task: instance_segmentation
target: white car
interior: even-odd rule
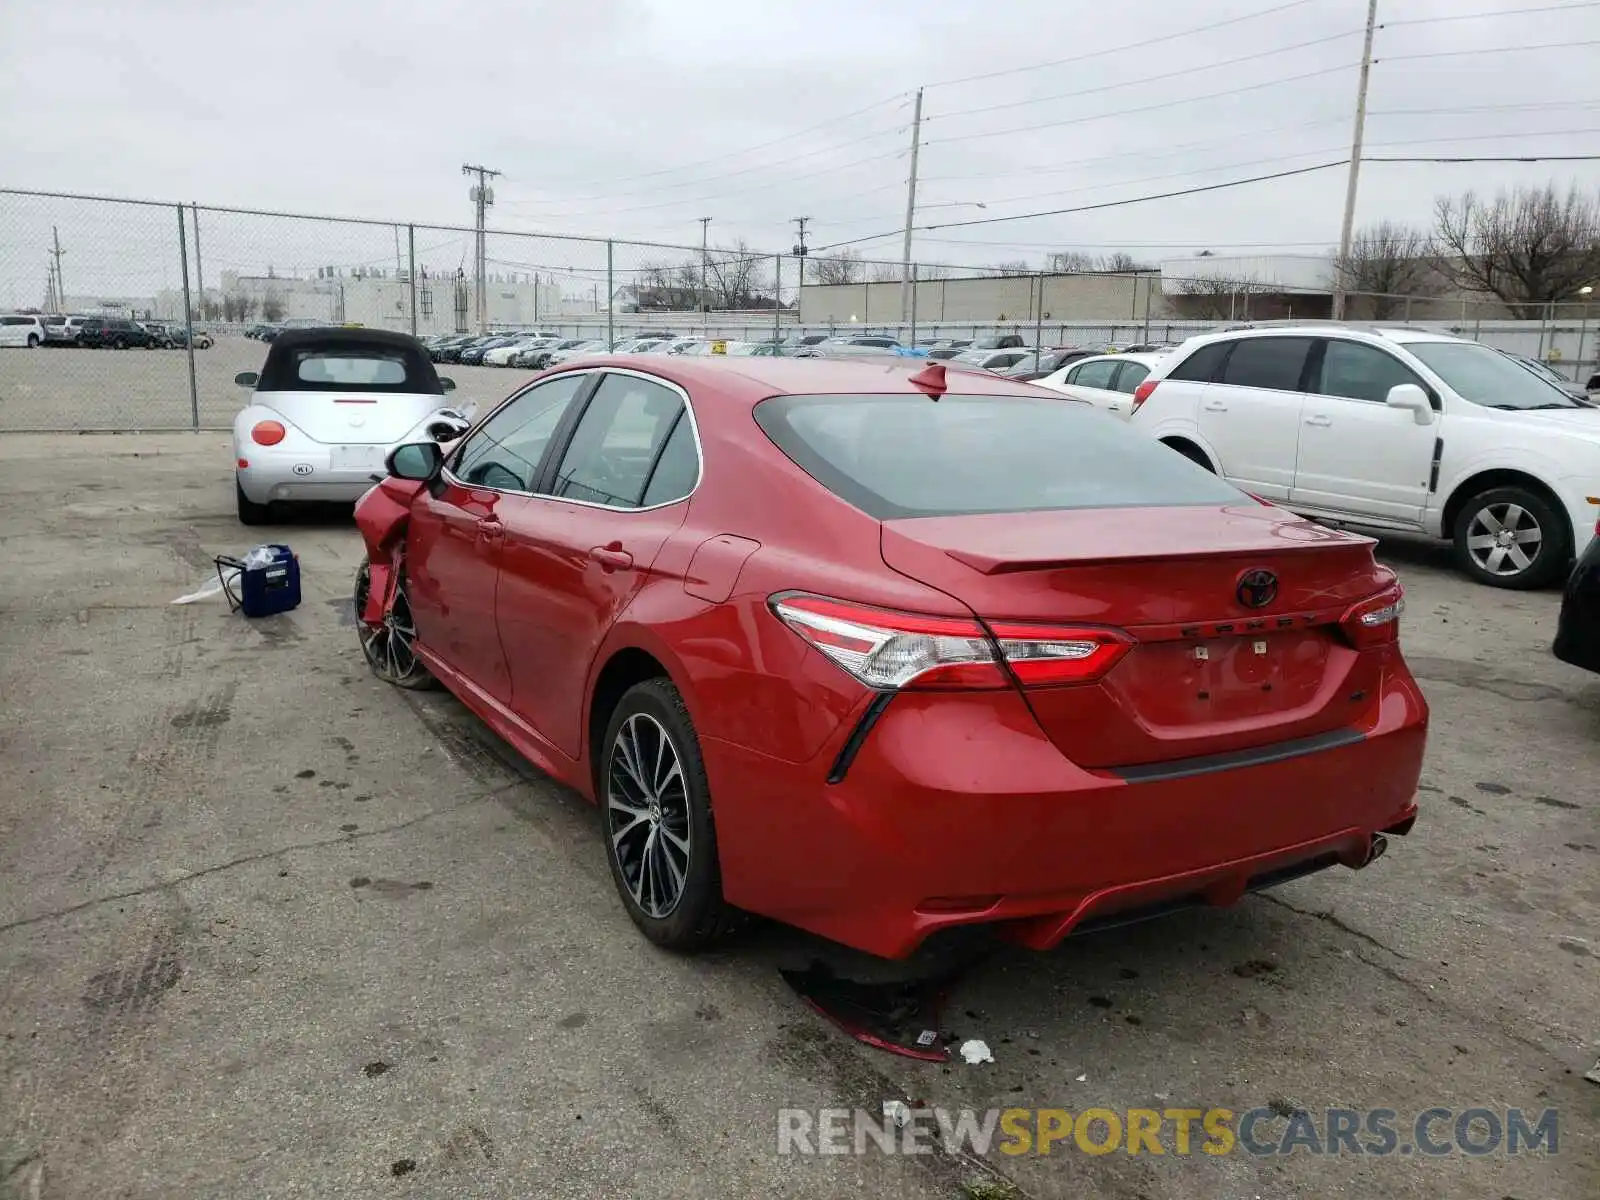
[[[466,431],[472,414],[445,405],[445,393],[455,386],[439,376],[419,342],[406,334],[370,329],[321,328],[287,331],[274,338],[260,373],[242,372],[234,382],[253,389],[250,400],[232,422],[238,518],[248,526],[268,521],[274,503],[355,501],[371,486],[394,446],[423,440],[452,441]]]
[[[42,318],[36,315],[2,315],[0,319],[0,346],[11,347],[37,348],[43,345],[47,338],[46,328]]]
[[[1429,534],[1452,541],[1458,564],[1469,577],[1494,586],[1530,589],[1557,581],[1594,535],[1600,499],[1600,409],[1585,405],[1494,349],[1473,341],[1411,329],[1382,329],[1330,323],[1240,330],[1192,338],[1160,362],[1134,393],[1131,424],[1264,500],[1328,521]]]
[[[583,342],[567,349],[552,352],[548,365],[552,367],[576,358],[603,356],[612,353],[611,344],[603,340],[596,339]]]
[[[1123,420],[1132,416],[1133,396],[1137,388],[1165,356],[1151,353],[1128,353],[1080,358],[1048,376],[1034,381],[1034,385],[1080,400]]]
[[[507,367],[513,357],[524,350],[538,346],[546,340],[538,337],[528,336],[485,352],[482,365]]]

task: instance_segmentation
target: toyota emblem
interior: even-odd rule
[[[1265,607],[1274,601],[1278,595],[1279,583],[1277,576],[1270,570],[1258,568],[1246,571],[1239,578],[1236,589],[1236,595],[1239,602],[1244,607],[1257,609]]]

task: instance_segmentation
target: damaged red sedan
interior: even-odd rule
[[[596,802],[612,873],[629,916],[653,942],[687,951],[759,913],[883,956],[902,957],[943,927],[983,923],[1027,946],[1188,904],[1216,904],[1332,864],[1363,867],[1412,826],[1429,713],[1397,645],[1402,589],[1365,538],[1321,527],[1254,498],[1095,410],[993,375],[832,360],[595,360],[537,377],[448,450],[432,442],[401,447],[356,512],[368,552],[355,589],[364,652],[379,676],[404,687],[443,683],[527,759]]]

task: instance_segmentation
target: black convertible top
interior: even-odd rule
[[[387,330],[344,327],[327,327],[284,330],[271,343],[255,390],[262,391],[362,391],[415,394],[443,395],[443,388],[433,364],[417,339],[411,335]],[[310,377],[300,369],[308,360],[343,357],[380,359],[403,366],[404,378],[396,382],[358,383]]]

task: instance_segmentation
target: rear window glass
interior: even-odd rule
[[[1079,508],[1227,504],[1241,500],[1240,491],[1146,436],[1100,414],[1050,398],[947,395],[936,402],[922,395],[776,396],[755,407],[756,422],[788,457],[834,494],[877,519]]]
[[[1235,343],[1224,341],[1203,345],[1188,356],[1171,371],[1167,377],[1174,380],[1208,382],[1214,379],[1224,358]]]
[[[1286,391],[1299,391],[1301,376],[1311,344],[1310,338],[1272,336],[1238,340],[1224,368],[1222,382],[1231,385]]]
[[[296,376],[301,383],[330,384],[346,387],[391,386],[405,383],[407,366],[400,356],[376,353],[326,352],[304,351],[296,354]]]

